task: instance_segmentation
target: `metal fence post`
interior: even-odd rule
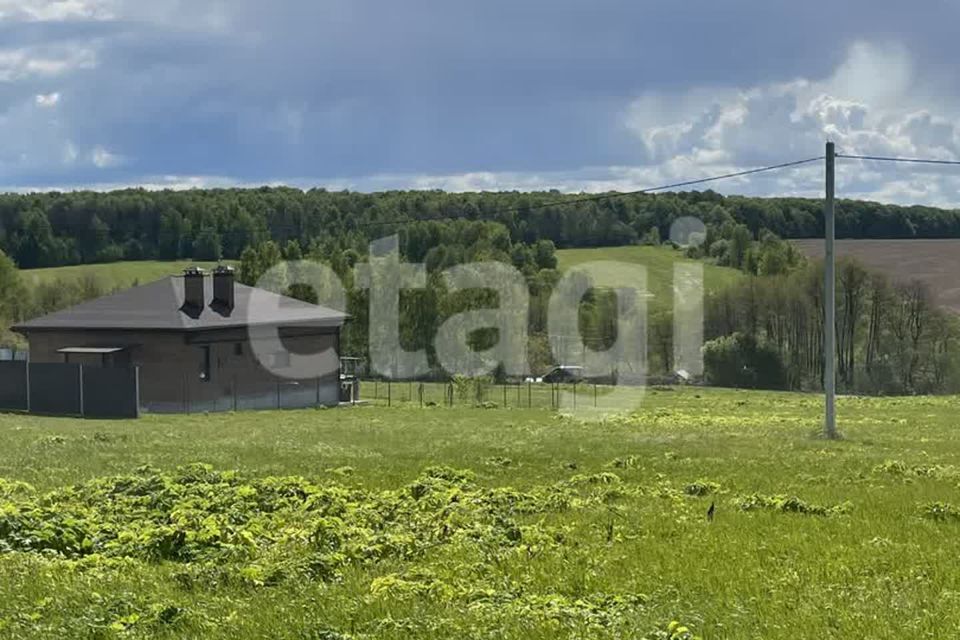
[[[135,397],[136,401],[135,405],[136,409],[136,413],[135,417],[139,419],[141,415],[141,407],[140,384],[140,367],[135,365],[134,370],[134,381]]]
[[[387,393],[388,407],[391,406],[392,400],[391,386],[391,382],[389,379],[387,382]]]
[[[418,388],[419,404],[420,408],[423,408],[423,402],[424,384],[420,381]]]
[[[26,401],[26,409],[29,414],[31,411],[31,392],[30,369],[30,361],[28,360],[25,365],[26,381],[26,392],[27,396]]]
[[[528,408],[532,408],[532,389],[531,387],[532,383],[528,381],[527,385],[528,397]]]
[[[79,394],[79,408],[80,416],[84,418],[84,384],[83,377],[84,365],[78,365],[78,388],[77,390]]]
[[[503,406],[506,407],[507,405],[507,390],[506,383],[503,383],[502,387],[503,395]]]

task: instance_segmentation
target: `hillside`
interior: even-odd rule
[[[21,276],[27,285],[52,282],[58,280],[64,281],[77,280],[87,277],[94,277],[107,291],[116,288],[127,288],[135,283],[144,284],[171,275],[179,274],[188,266],[195,265],[208,269],[215,267],[217,262],[196,262],[185,260],[178,261],[124,261],[108,263],[21,270]]]
[[[575,249],[563,249],[556,252],[559,269],[564,270],[579,264],[595,261],[617,261],[645,266],[647,270],[647,281],[650,291],[654,297],[651,304],[653,308],[671,308],[673,292],[673,267],[677,262],[688,261],[681,252],[668,247],[640,246],[623,246],[617,247]],[[717,291],[738,281],[744,277],[743,272],[730,268],[704,263],[705,288],[708,293]]]
[[[125,261],[109,263],[22,270],[21,275],[28,285],[59,280],[76,280],[86,277],[95,277],[104,289],[125,288],[136,282],[142,284],[174,274],[179,274],[187,266],[198,265],[206,269],[212,269],[216,262],[173,261]],[[666,247],[638,246],[557,250],[558,269],[563,270],[575,265],[598,260],[618,261],[644,265],[647,269],[649,286],[655,297],[654,305],[668,304],[672,297],[673,266],[676,262],[686,260],[680,252]],[[715,291],[734,282],[743,277],[742,272],[730,268],[720,267],[705,263],[705,283],[708,291]],[[234,265],[236,261],[224,261]]]

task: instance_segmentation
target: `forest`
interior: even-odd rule
[[[489,291],[448,292],[442,278],[443,269],[468,262],[494,260],[514,265],[525,277],[530,292],[528,360],[533,373],[553,364],[546,323],[548,299],[560,277],[555,252],[558,248],[667,244],[671,222],[683,216],[697,217],[706,224],[703,244],[683,249],[687,257],[737,269],[745,274],[738,284],[708,295],[705,308],[705,360],[707,381],[726,386],[810,389],[819,387],[822,374],[822,267],[809,262],[784,239],[822,236],[822,202],[795,198],[759,199],[700,192],[605,197],[561,194],[557,192],[459,193],[416,191],[371,194],[267,187],[258,189],[84,192],[0,196],[0,267],[0,318],[5,326],[15,320],[37,316],[107,292],[97,281],[53,282],[27,288],[17,277],[17,269],[139,259],[240,260],[240,280],[253,285],[266,270],[282,261],[307,258],[328,264],[347,286],[347,310],[355,317],[344,333],[345,353],[368,357],[368,293],[354,282],[354,266],[366,260],[370,240],[397,233],[402,260],[427,265],[428,287],[401,295],[401,341],[406,350],[427,349],[432,377],[443,377],[431,342],[443,320],[463,310],[497,304]],[[851,261],[838,267],[837,351],[841,391],[871,393],[930,393],[960,390],[960,330],[954,317],[937,308],[922,283],[893,283]],[[960,237],[960,211],[843,200],[838,207],[838,237],[907,238]],[[615,299],[611,291],[588,292],[580,308],[580,331],[588,348],[603,350],[616,339]],[[671,310],[658,307],[651,315],[647,329],[649,372],[656,378],[673,372]],[[471,334],[473,348],[485,348],[496,339],[495,329]],[[318,293],[294,284],[286,293],[316,302]],[[16,341],[9,333],[0,342]]]
[[[666,237],[672,222],[680,216],[692,216],[717,229],[728,222],[745,226],[755,239],[765,230],[783,238],[822,237],[822,202],[809,199],[726,197],[710,191],[636,195],[612,194],[589,196],[551,192],[448,193],[439,191],[399,191],[376,193],[332,192],[321,189],[301,190],[279,186],[254,189],[202,189],[183,191],[152,191],[133,189],[104,192],[82,191],[0,195],[0,247],[21,269],[123,260],[188,258],[197,260],[238,259],[244,248],[272,239],[282,245],[292,240],[305,252],[331,241],[343,248],[363,249],[369,240],[399,231],[415,220],[484,220],[502,224],[513,243],[532,244],[539,240],[551,240],[558,248],[626,245]],[[837,235],[841,238],[933,238],[960,237],[960,211],[920,207],[905,207],[858,201],[841,201],[838,206]]]

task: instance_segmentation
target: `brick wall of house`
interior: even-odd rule
[[[66,347],[127,347],[126,355],[117,356],[117,364],[139,365],[141,405],[150,412],[218,411],[240,409],[332,405],[339,400],[338,337],[340,329],[282,329],[283,346],[294,353],[309,354],[325,353],[321,365],[309,378],[293,379],[286,377],[285,366],[286,360],[282,353],[268,352],[265,357],[267,366],[276,367],[276,374],[260,365],[247,330],[222,330],[191,333],[183,332],[80,331],[35,331],[29,337],[31,362],[63,362],[65,357],[56,350]],[[71,355],[70,361],[95,366],[101,365],[101,356]],[[202,377],[205,347],[210,349],[209,378]]]

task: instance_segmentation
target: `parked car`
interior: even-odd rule
[[[569,383],[580,382],[583,378],[583,367],[575,366],[560,365],[552,368],[541,378],[541,381],[547,383]]]

